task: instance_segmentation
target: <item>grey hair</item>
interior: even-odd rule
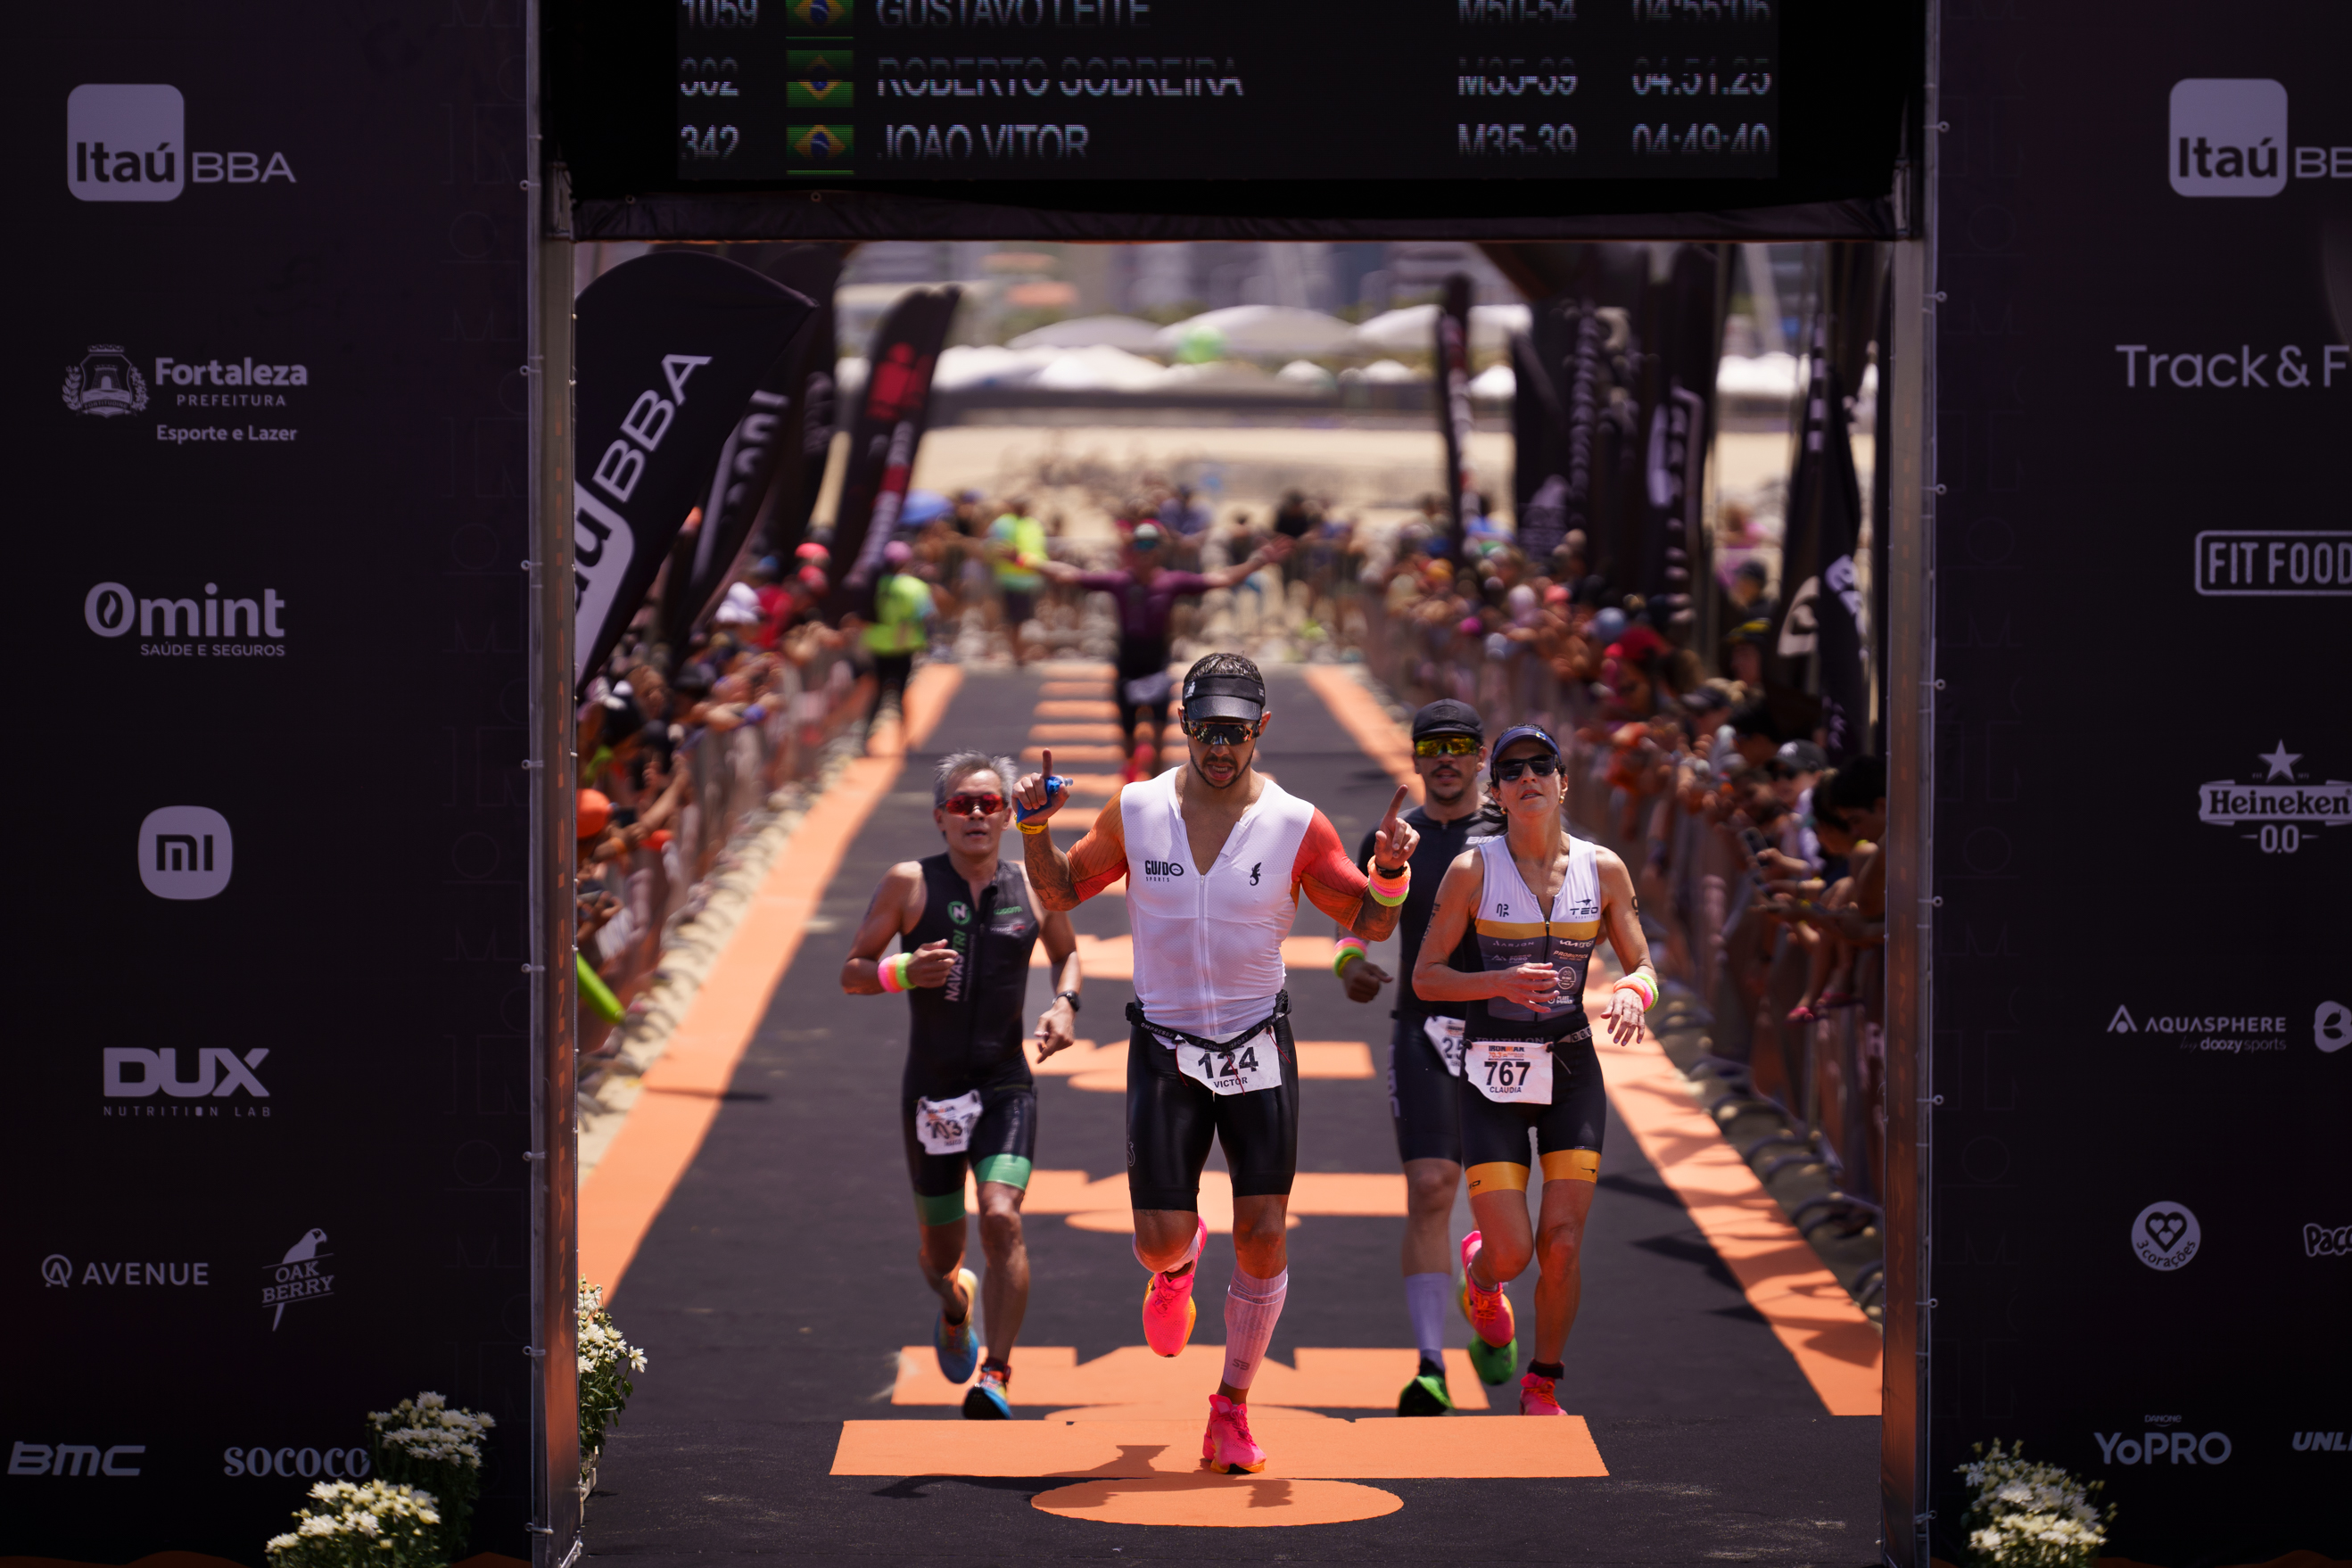
[[[971,773],[984,770],[997,772],[1004,791],[1009,795],[1019,774],[1011,758],[994,757],[977,750],[962,750],[946,755],[938,763],[934,781],[934,807],[943,806],[959,781]]]

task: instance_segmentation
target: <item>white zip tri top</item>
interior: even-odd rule
[[[1286,978],[1280,947],[1297,916],[1301,848],[1319,814],[1268,779],[1209,868],[1194,868],[1175,789],[1178,769],[1128,786],[1120,794],[1121,829],[1126,850],[1129,910],[1133,942],[1133,990],[1149,1021],[1211,1039],[1225,1039],[1270,1016]]]
[[[1549,963],[1559,970],[1559,988],[1549,1006],[1537,1012],[1498,996],[1471,1005],[1468,1033],[1474,1038],[1527,1037],[1528,1032],[1550,1039],[1582,1019],[1585,976],[1601,927],[1597,852],[1592,842],[1571,837],[1565,876],[1549,911],[1522,879],[1504,836],[1472,843],[1480,857],[1482,887],[1472,926],[1453,961],[1453,968],[1496,971],[1528,963]]]

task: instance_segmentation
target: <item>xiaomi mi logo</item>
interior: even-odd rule
[[[215,896],[227,887],[233,868],[233,841],[229,826],[221,814],[201,806],[183,805],[160,808],[146,816],[138,837],[139,873],[150,893],[169,900],[202,900]]]

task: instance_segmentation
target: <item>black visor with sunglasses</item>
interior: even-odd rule
[[[942,803],[941,809],[955,816],[965,816],[976,812],[983,816],[992,816],[1003,810],[1007,804],[1006,797],[998,792],[961,793],[951,795]]]
[[[1534,772],[1538,777],[1549,776],[1563,767],[1559,744],[1548,731],[1537,725],[1524,724],[1507,730],[1494,743],[1489,773],[1496,783],[1516,780],[1528,771],[1529,763],[1544,763]],[[1549,757],[1518,758],[1507,764],[1502,759],[1504,752],[1521,741],[1532,741],[1543,745]]]
[[[1187,719],[1182,727],[1185,733],[1209,746],[1236,747],[1245,743],[1257,734],[1257,723],[1226,720],[1194,721]]]

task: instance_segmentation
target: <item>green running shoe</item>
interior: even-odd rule
[[[1451,1414],[1454,1407],[1446,1388],[1444,1369],[1441,1363],[1423,1357],[1416,1375],[1401,1392],[1397,1408],[1398,1416],[1434,1416]]]

